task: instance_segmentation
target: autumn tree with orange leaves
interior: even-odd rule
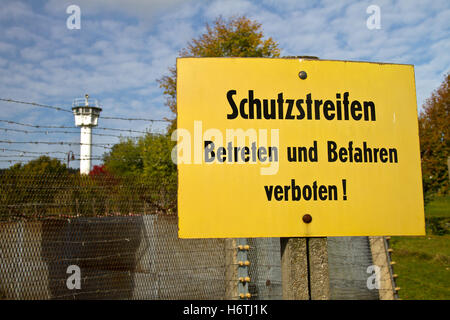
[[[435,195],[447,194],[449,190],[449,175],[447,161],[450,154],[450,80],[450,73],[448,73],[441,85],[424,104],[423,109],[419,116],[419,130],[421,153],[424,195],[426,200]]]

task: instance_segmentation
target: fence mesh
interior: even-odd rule
[[[237,260],[239,250],[234,239],[179,239],[176,209],[176,185],[159,180],[129,176],[119,177],[106,174],[82,176],[76,173],[65,172],[54,174],[28,174],[11,172],[0,172],[0,299],[237,299],[241,297],[239,288],[245,288],[249,294],[243,297],[254,299],[283,299],[279,238],[258,238],[245,240],[249,248],[246,254],[249,265]],[[391,275],[387,261],[385,242],[381,236],[361,239],[328,239],[328,261],[330,273],[330,298],[342,299],[347,298],[373,299],[382,298],[383,292],[392,294]],[[368,264],[383,265],[382,289],[369,291],[366,286]],[[243,269],[250,279],[249,284],[240,285],[239,275]],[[78,270],[80,287],[74,289]]]
[[[176,192],[173,186],[162,181],[132,177],[119,177],[108,175],[94,175],[82,176],[68,173],[49,175],[36,174],[28,175],[8,172],[0,175],[0,298],[10,299],[231,299],[239,297],[237,291],[229,291],[239,279],[229,270],[238,268],[232,254],[237,246],[226,246],[226,239],[178,239],[178,226],[176,212]],[[73,268],[80,268],[80,289],[69,288]]]
[[[107,174],[93,175],[83,175],[66,173],[54,174],[26,174],[10,172],[0,174],[0,221],[10,221],[23,218],[34,218],[96,216],[145,215],[151,213],[173,214],[176,210],[176,185],[159,180],[130,176],[118,177]]]
[[[263,300],[270,299],[274,299],[278,300],[282,299],[281,267],[280,254],[280,238],[252,238],[248,240],[250,248],[248,255],[248,258],[251,263],[249,269],[249,276],[251,280],[249,287],[249,292],[254,299]]]

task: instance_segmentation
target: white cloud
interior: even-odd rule
[[[124,15],[131,17],[136,17],[143,21],[152,20],[164,11],[173,10],[189,1],[181,0],[153,0],[149,1],[135,0],[98,0],[94,1],[90,0],[77,0],[75,4],[80,7],[82,15],[86,14],[91,15],[97,15],[97,16],[108,13]],[[75,3],[72,1],[51,0],[46,3],[45,8],[47,11],[53,14],[65,14],[67,6]]]
[[[244,15],[249,15],[250,13],[258,10],[257,5],[249,1],[243,0],[226,0],[224,1],[215,1],[211,2],[208,6],[205,6],[204,13],[205,17],[209,20],[213,20],[219,16],[224,16],[222,17],[228,18],[232,16],[241,15],[246,14]]]
[[[0,41],[0,52],[5,53],[14,53],[16,49],[17,48],[13,45],[12,44]]]
[[[47,53],[48,54],[46,50],[38,49],[34,47],[26,47],[20,51],[21,56],[26,60],[36,61],[40,61],[47,57]]]

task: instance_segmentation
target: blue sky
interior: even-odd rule
[[[243,14],[262,23],[265,35],[270,36],[279,43],[283,55],[313,55],[325,59],[354,60],[414,64],[419,108],[432,91],[437,88],[450,68],[450,4],[448,0],[426,1],[326,1],[262,0],[198,1],[160,0],[150,1],[86,0],[10,1],[1,0],[0,12],[0,97],[29,101],[69,108],[73,99],[88,93],[99,100],[104,107],[103,116],[154,118],[172,117],[156,80],[167,73],[167,68],[173,66],[178,53],[190,40],[205,31],[205,22],[211,22],[220,15],[227,17]],[[74,126],[72,114],[22,105],[0,102],[0,119],[32,124]],[[37,134],[0,131],[1,140],[26,141],[79,141],[78,134]],[[101,119],[101,127],[141,130],[161,130],[162,124]],[[5,148],[33,151],[78,151],[77,147],[46,145],[16,145],[0,144],[0,151]],[[70,30],[65,26],[68,15],[65,10],[71,3],[81,7],[81,30]],[[368,30],[366,8],[373,4],[381,8],[381,30]],[[113,143],[119,140],[113,137],[95,136],[94,143]],[[0,122],[0,128],[36,129],[16,126]],[[105,150],[94,147],[94,156],[100,156]],[[0,167],[10,166],[10,163],[0,162]],[[2,155],[15,154],[4,151]]]

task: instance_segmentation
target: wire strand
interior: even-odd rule
[[[1,149],[4,153],[5,151],[14,152],[24,153],[37,154],[47,154],[47,155],[51,153],[59,153],[67,155],[68,152],[58,151],[50,151],[46,152],[42,151],[41,152],[31,151],[22,150],[14,149],[4,148],[0,147],[0,151]]]
[[[0,101],[11,103],[23,104],[30,105],[34,106],[39,107],[45,108],[52,109],[59,111],[67,112],[72,113],[72,112],[73,111],[62,108],[48,105],[41,104],[34,102],[29,102],[16,100],[3,98],[0,98]]]
[[[111,149],[114,144],[110,143],[102,144],[92,143],[90,144],[78,142],[61,142],[41,141],[19,141],[21,142],[16,141],[4,140],[0,140],[0,143],[15,144],[38,144],[59,145],[71,145],[69,146],[78,145],[90,145],[94,147],[102,147],[106,149]]]
[[[35,128],[50,129],[76,129],[79,127],[71,126],[49,126],[37,125],[26,123],[17,122],[12,120],[10,120],[0,119],[0,122],[17,125]],[[95,127],[92,129],[97,130],[120,131],[121,132],[140,133],[147,134],[152,132],[147,131],[143,131],[128,129],[109,128],[107,127]]]
[[[51,109],[64,112],[72,113],[72,110],[70,110],[63,108],[54,106],[46,105],[34,102],[30,102],[17,100],[4,98],[0,98],[0,101],[11,103],[30,105],[37,107],[39,107]],[[115,120],[136,121],[159,122],[170,122],[174,120],[172,119],[160,119],[138,118],[129,118],[121,117],[103,116],[99,116],[99,118],[111,120]]]
[[[29,134],[39,133],[50,134],[80,134],[80,131],[66,131],[40,130],[36,130],[30,131],[32,130],[27,130],[8,128],[0,128],[0,130],[7,132],[10,131],[15,132],[19,132]],[[134,139],[135,138],[139,138],[139,136],[126,136],[120,135],[106,134],[96,133],[92,132],[92,135],[101,136],[113,137],[124,138],[130,138]]]

